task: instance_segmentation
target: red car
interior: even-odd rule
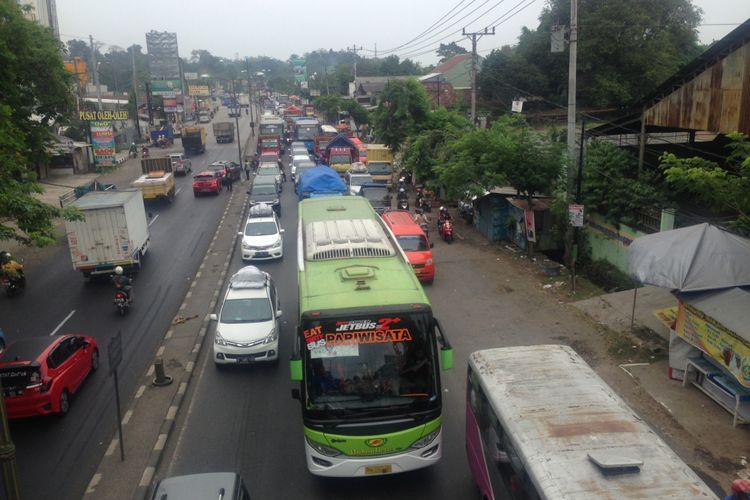
[[[218,195],[222,189],[221,182],[222,178],[211,171],[205,171],[193,176],[193,191],[195,196],[205,193],[212,193]]]
[[[0,357],[0,377],[3,387],[6,407],[9,418],[18,418],[55,413],[63,417],[70,409],[70,398],[79,388],[88,375],[99,368],[99,352],[95,340],[90,336],[71,334],[29,338],[16,341],[10,344]]]

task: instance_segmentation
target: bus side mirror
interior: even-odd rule
[[[442,347],[440,351],[441,359],[441,366],[443,370],[448,370],[452,369],[453,365],[453,351],[451,347]]]
[[[301,382],[303,379],[302,364],[302,360],[298,358],[294,359],[294,358],[290,360],[290,375],[292,381],[297,381]]]

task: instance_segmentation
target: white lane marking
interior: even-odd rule
[[[148,224],[149,227],[157,220],[160,215],[161,214],[157,214],[157,215],[153,217],[153,218]]]
[[[177,189],[175,193],[175,195],[179,194],[182,189],[182,187],[181,187]]]
[[[77,310],[72,310],[57,326],[49,335],[52,336],[56,334],[62,327],[73,315],[76,311]]]

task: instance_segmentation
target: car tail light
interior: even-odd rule
[[[115,298],[119,300],[120,299],[125,299],[125,297],[124,293],[120,292],[116,292],[115,297]]]

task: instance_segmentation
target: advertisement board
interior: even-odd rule
[[[82,121],[124,121],[129,120],[129,112],[126,110],[102,110],[98,111],[79,111],[79,119]]]
[[[524,209],[524,217],[526,232],[526,237],[528,241],[532,242],[536,242],[535,221],[534,215],[534,211],[530,209]]]
[[[177,112],[177,99],[175,98],[170,98],[164,97],[162,101],[163,105],[163,108],[164,112]]]
[[[115,146],[114,133],[111,121],[92,121],[90,123],[92,142],[92,147],[96,165],[99,166],[115,166]]]
[[[192,96],[207,97],[211,95],[208,85],[188,85],[188,93]]]
[[[569,213],[568,211],[570,225],[574,227],[583,227],[584,223],[584,205],[578,204],[570,204],[569,207]]]
[[[182,93],[181,87],[181,83],[179,79],[175,79],[173,80],[154,80],[150,82],[152,95],[174,95]]]
[[[186,80],[197,80],[198,78],[198,73],[194,72],[186,72],[185,71],[184,76]]]
[[[299,83],[307,80],[306,63],[306,59],[293,59],[289,62],[291,62],[295,79],[295,82]]]
[[[739,336],[709,316],[691,305],[680,302],[676,325],[676,333],[685,340],[702,351],[716,361],[735,377],[739,383],[746,387],[750,388],[750,344]]]

